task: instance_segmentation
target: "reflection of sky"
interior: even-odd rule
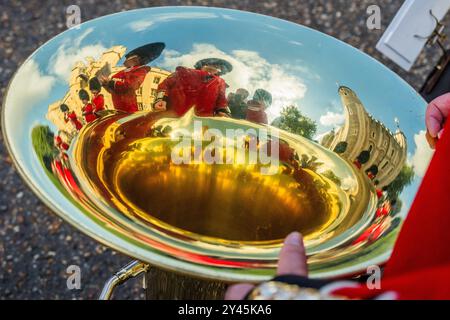
[[[370,113],[391,129],[395,129],[394,117],[399,118],[401,127],[408,139],[409,154],[414,155],[414,137],[423,127],[424,102],[410,87],[380,64],[346,45],[322,34],[281,20],[235,11],[204,8],[179,8],[173,7],[133,11],[113,15],[87,22],[78,29],[69,30],[53,39],[33,55],[41,76],[49,76],[55,78],[48,86],[49,94],[44,97],[30,96],[27,102],[23,103],[26,92],[20,92],[22,103],[17,102],[15,106],[8,104],[16,102],[13,92],[8,98],[7,115],[11,121],[6,125],[9,133],[15,128],[29,128],[37,116],[48,125],[45,116],[48,105],[61,98],[67,90],[67,83],[60,78],[61,71],[50,64],[62,50],[73,51],[61,57],[69,59],[82,51],[93,55],[96,49],[110,47],[114,45],[123,45],[130,49],[151,42],[162,41],[166,43],[166,53],[150,65],[169,66],[169,54],[187,62],[195,44],[199,45],[196,54],[200,54],[204,45],[209,45],[211,52],[220,52],[227,55],[236,62],[237,68],[224,78],[230,83],[230,89],[236,89],[237,84],[246,83],[254,89],[260,86],[270,90],[274,96],[274,105],[268,112],[272,118],[279,113],[282,104],[294,103],[308,116],[317,121],[319,134],[330,130],[332,125],[322,125],[319,120],[327,112],[342,113],[336,83],[350,87],[356,92]],[[23,131],[14,133],[15,141],[21,141],[31,133]],[[29,159],[31,148],[30,144],[22,158]],[[248,65],[257,70],[252,78]],[[416,190],[415,183],[410,189]]]

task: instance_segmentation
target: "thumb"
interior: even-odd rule
[[[280,252],[278,266],[277,275],[284,275],[288,274],[290,275],[307,276],[308,274],[307,259],[303,239],[300,233],[296,232],[293,232],[286,237],[284,244]]]
[[[450,94],[448,93],[434,99],[427,107],[426,112],[426,125],[428,130],[433,138],[436,138],[439,132],[442,128],[446,118],[449,116],[450,110]]]

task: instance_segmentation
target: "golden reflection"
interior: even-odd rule
[[[231,147],[228,140],[221,148],[211,149],[211,140],[206,141],[202,133],[211,128],[219,129],[231,127],[259,129],[263,127],[238,120],[215,118],[199,118],[190,113],[179,119],[174,119],[162,113],[158,115],[142,114],[138,116],[120,117],[115,121],[113,116],[83,129],[76,143],[74,164],[84,173],[81,177],[89,177],[90,195],[100,198],[130,218],[150,228],[155,226],[170,233],[218,244],[235,243],[280,243],[286,234],[294,230],[300,231],[305,237],[307,244],[319,244],[342,233],[362,217],[370,201],[369,192],[358,192],[362,180],[347,162],[309,140],[293,138],[281,131],[277,165],[274,174],[262,174],[263,164],[249,161],[265,145],[260,140],[254,145],[257,149],[249,147],[254,136],[245,138],[244,157]],[[181,128],[190,130],[193,143],[187,149],[191,157],[199,147],[201,156],[208,152],[225,163],[206,163],[201,161],[177,164],[173,160],[173,153],[181,155],[181,151],[174,151],[180,140],[173,139],[173,130]],[[192,131],[193,120],[202,120],[203,126],[200,133]],[[236,162],[239,158],[245,162]]]

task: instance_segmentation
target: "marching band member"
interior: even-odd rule
[[[175,72],[163,81],[158,87],[157,98],[154,105],[155,111],[170,110],[175,112],[178,116],[183,116],[190,108],[195,107],[195,111],[198,116],[229,116],[230,112],[228,108],[228,103],[225,94],[227,84],[220,76],[232,71],[232,65],[225,60],[216,58],[209,58],[198,61],[195,65],[193,69],[182,67],[177,67]]]
[[[89,80],[89,90],[91,91],[92,95],[92,102],[94,109],[94,111],[96,114],[101,111],[105,110],[104,96],[100,93],[101,89],[101,84],[98,79],[98,78],[94,77]]]
[[[66,123],[70,121],[77,131],[79,131],[82,127],[83,126],[81,122],[78,119],[74,111],[70,111],[67,105],[65,104],[61,104],[60,107],[61,112],[65,113],[64,114],[64,120]]]
[[[86,123],[89,123],[97,119],[94,108],[93,104],[89,102],[90,99],[87,91],[83,89],[82,88],[79,92],[79,97],[83,104],[82,110],[82,114],[84,117]]]
[[[141,86],[147,74],[152,69],[147,64],[157,58],[161,53],[165,47],[165,43],[151,43],[133,50],[125,55],[126,59],[124,63],[126,69],[122,70],[115,74],[110,79],[104,75],[100,76],[100,82],[105,89],[112,95],[113,104],[115,109],[125,112],[130,113],[138,111],[138,107],[136,93],[135,91]]]
[[[247,107],[246,120],[249,121],[261,124],[268,124],[268,120],[267,115],[265,111],[272,103],[272,97],[271,93],[263,89],[256,89],[253,99],[247,102],[248,108]]]
[[[229,93],[227,97],[228,103],[232,117],[235,119],[246,119],[247,105],[246,99],[249,97],[249,93],[246,89],[242,88],[238,88],[235,93]]]

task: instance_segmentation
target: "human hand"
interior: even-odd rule
[[[277,275],[288,275],[307,276],[308,274],[307,259],[303,239],[300,233],[294,232],[285,237],[284,244],[280,252],[277,271]],[[255,286],[251,284],[241,283],[229,287],[225,295],[225,300],[243,300],[246,296]]]
[[[105,85],[109,82],[109,78],[108,77],[104,75],[100,75],[99,77],[99,81],[103,87]]]
[[[217,115],[215,116],[220,117],[225,117],[230,118],[232,117],[228,114],[224,112],[219,112],[215,114]]]
[[[427,140],[430,145],[430,147],[434,148],[437,141],[442,135],[445,122],[450,112],[450,93],[447,93],[433,100],[427,107],[426,114]]]
[[[165,111],[167,107],[167,102],[163,100],[161,100],[157,102],[154,105],[154,110],[157,111]]]

